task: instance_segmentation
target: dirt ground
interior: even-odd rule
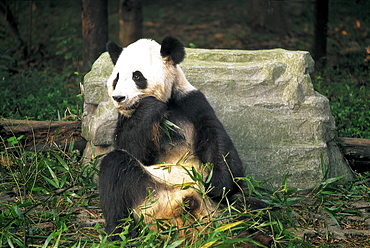
[[[348,248],[357,247],[370,247],[370,205],[368,201],[359,199],[358,201],[352,202],[348,202],[349,209],[358,210],[358,213],[354,215],[337,215],[338,219],[336,220],[330,216],[323,208],[318,212],[310,212],[301,208],[296,207],[297,213],[302,214],[295,217],[298,225],[301,228],[290,228],[289,231],[295,234],[315,247],[344,247]]]

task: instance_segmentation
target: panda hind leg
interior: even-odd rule
[[[123,229],[121,226],[126,222],[122,219],[130,218],[132,210],[133,209],[144,201],[150,188],[154,188],[154,184],[151,176],[146,171],[140,162],[126,151],[122,150],[114,150],[106,155],[101,161],[99,173],[99,192],[101,208],[106,222],[106,227],[105,229],[108,234],[116,234],[121,233]],[[136,236],[135,223],[129,228],[129,236]],[[112,235],[110,240],[115,240],[119,239],[118,235]]]

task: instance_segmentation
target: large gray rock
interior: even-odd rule
[[[257,51],[215,50],[187,49],[187,57],[181,65],[189,81],[205,94],[211,104],[233,140],[246,169],[246,173],[252,175],[258,180],[270,179],[274,185],[280,185],[285,175],[290,175],[288,181],[290,186],[305,189],[315,187],[324,177],[327,172],[330,178],[345,175],[347,179],[353,178],[351,171],[344,161],[337,146],[333,141],[335,134],[335,123],[330,111],[328,99],[314,91],[309,74],[313,69],[314,63],[308,52],[293,52],[280,49]],[[94,64],[91,71],[84,78],[84,92],[85,106],[82,131],[85,138],[89,141],[89,145],[85,152],[85,156],[90,158],[95,151],[95,156],[111,150],[112,136],[117,113],[107,94],[106,81],[113,67],[108,54],[104,52]]]

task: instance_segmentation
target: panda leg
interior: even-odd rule
[[[146,172],[141,163],[126,151],[122,150],[114,150],[106,155],[101,161],[99,175],[99,187],[100,203],[106,222],[106,232],[109,234],[122,232],[122,228],[118,226],[123,223],[122,219],[130,217],[131,210],[140,204],[144,201],[150,188],[154,188],[155,184],[154,184],[151,176]],[[135,230],[131,226],[129,236],[135,236]],[[119,239],[117,235],[112,237],[113,240]]]

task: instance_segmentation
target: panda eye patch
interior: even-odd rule
[[[113,86],[112,84],[113,87],[113,91],[116,87],[117,83],[119,79],[119,73],[117,73],[117,77],[113,80]]]
[[[139,89],[143,89],[147,88],[147,80],[140,71],[134,71],[132,75],[132,79],[136,84]]]

